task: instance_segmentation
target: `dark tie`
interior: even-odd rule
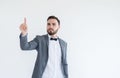
[[[57,40],[57,38],[50,38],[50,40],[58,41]]]

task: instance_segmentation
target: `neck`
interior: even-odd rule
[[[57,36],[57,34],[53,34],[55,35],[49,35],[53,38],[56,38]]]

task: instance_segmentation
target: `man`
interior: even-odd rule
[[[28,42],[27,39],[27,33],[28,35],[27,29],[26,18],[24,18],[24,23],[21,24],[20,27],[21,32],[20,37],[20,46],[22,50],[31,50],[35,49],[37,52],[37,58],[35,64],[34,70],[33,73],[32,78],[68,78],[68,68],[66,56],[68,55],[66,55],[67,47],[67,43],[61,39],[57,36],[57,33],[60,27],[60,21],[57,17],[53,16],[49,16],[47,20],[47,34],[45,35],[40,36],[36,36],[32,41]]]

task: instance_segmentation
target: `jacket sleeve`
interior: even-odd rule
[[[37,38],[35,38],[29,42],[28,43],[27,34],[26,36],[22,36],[22,34],[20,34],[19,38],[20,36],[20,48],[23,50],[32,50],[36,49],[38,45],[37,40]]]
[[[65,66],[66,78],[69,78],[69,74],[68,70],[69,72],[68,65],[68,59],[67,54],[68,56],[67,49],[67,43],[65,41],[66,48],[65,52],[66,51],[65,57],[66,61],[66,64],[64,64]]]

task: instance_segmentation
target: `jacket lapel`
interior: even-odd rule
[[[65,48],[62,40],[58,38],[61,49],[61,53],[62,57],[61,56],[62,59],[62,63],[64,61],[65,55],[64,48]]]
[[[47,33],[45,36],[45,42],[47,46],[47,49],[49,44],[49,39]]]
[[[46,51],[43,53],[45,54],[47,59],[45,60],[48,60],[49,54],[48,50],[49,48],[48,49],[49,45],[49,39],[47,34],[45,35],[44,36],[45,41],[44,39],[45,46],[46,48],[45,47]]]

